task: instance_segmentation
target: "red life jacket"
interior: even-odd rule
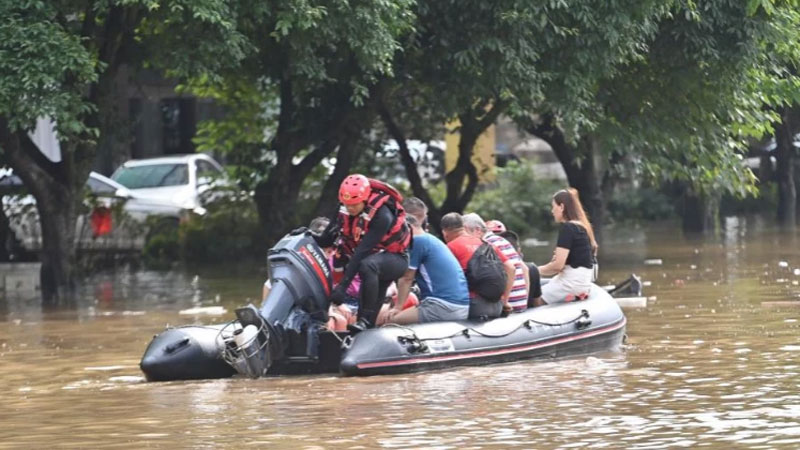
[[[348,257],[353,254],[363,235],[368,231],[370,222],[381,206],[386,205],[395,213],[396,218],[389,230],[383,237],[373,251],[383,250],[393,253],[401,253],[409,247],[411,240],[411,233],[405,219],[405,212],[402,206],[403,197],[395,188],[388,184],[376,180],[370,179],[371,192],[364,209],[359,215],[354,217],[349,215],[343,206],[340,210],[338,219],[341,227],[338,249],[342,256]]]

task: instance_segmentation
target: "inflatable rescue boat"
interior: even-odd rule
[[[224,324],[169,328],[154,337],[148,346],[140,363],[141,369],[149,381],[225,378],[238,374],[254,378],[275,374],[337,372],[347,375],[367,375],[401,373],[444,368],[459,365],[477,365],[531,358],[559,358],[617,349],[625,336],[626,318],[610,293],[595,285],[587,299],[568,303],[531,308],[524,312],[484,322],[473,321],[441,322],[403,326],[389,325],[364,331],[354,336],[344,332],[332,332],[327,327],[328,296],[332,288],[331,272],[323,252],[307,233],[286,236],[269,252],[268,259],[272,289],[260,308],[250,305],[236,310],[236,319]],[[624,288],[641,289],[634,276]]]

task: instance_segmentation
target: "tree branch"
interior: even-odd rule
[[[318,216],[323,216],[331,218],[338,210],[338,204],[337,202],[339,185],[349,173],[356,154],[355,150],[358,142],[358,134],[348,133],[343,139],[339,146],[336,156],[336,164],[333,171],[326,181],[321,192],[315,209]]]
[[[379,114],[386,127],[393,139],[398,143],[400,158],[411,186],[413,194],[422,200],[430,209],[438,209],[425,188],[422,180],[419,174],[416,162],[411,155],[407,145],[407,141],[404,133],[394,119],[385,102],[381,101],[379,107]]]
[[[337,146],[337,141],[330,139],[324,142],[303,158],[298,164],[294,164],[292,168],[293,173],[296,179],[302,180],[306,178],[313,168],[320,164],[324,158],[331,154]]]
[[[48,160],[28,137],[24,131],[11,131],[6,118],[0,116],[0,145],[11,167],[15,169],[15,173],[32,192],[37,196],[36,187],[40,184],[50,186],[54,184],[58,171],[55,163]],[[37,179],[40,183],[36,183]]]

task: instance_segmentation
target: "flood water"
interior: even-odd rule
[[[422,448],[699,448],[799,448],[800,439],[800,231],[782,231],[757,218],[729,218],[720,236],[697,241],[683,237],[676,225],[666,224],[640,229],[609,229],[602,251],[600,284],[614,284],[634,271],[646,281],[647,308],[626,309],[628,341],[622,352],[558,361],[530,361],[407,375],[349,378],[328,375],[158,383],[145,383],[137,366],[150,337],[168,325],[223,322],[233,317],[233,308],[258,298],[264,267],[223,274],[214,271],[124,272],[94,276],[75,306],[43,309],[40,301],[11,298],[0,299],[0,448]],[[544,263],[553,245],[553,236],[538,237],[551,243],[528,249],[527,258]]]

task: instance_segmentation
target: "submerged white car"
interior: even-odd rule
[[[76,242],[80,250],[140,251],[144,246],[148,235],[155,228],[162,232],[165,228],[177,228],[180,221],[186,219],[192,211],[157,199],[143,197],[114,181],[96,172],[91,172],[86,183],[88,189],[84,213],[79,214],[76,225]],[[36,251],[42,248],[42,238],[35,198],[29,195],[3,195],[3,209],[9,220],[9,227],[22,248],[28,251]],[[97,213],[99,208],[104,208],[111,213],[107,227],[102,234],[98,234],[91,223],[93,215]],[[13,174],[7,172],[3,178],[11,185],[22,184],[17,180],[12,180]],[[202,209],[194,212],[202,213]]]
[[[223,169],[212,157],[204,154],[187,154],[127,161],[114,172],[111,178],[141,198],[150,198],[182,208],[193,209],[202,207],[201,200],[204,193],[210,189],[229,185]]]

